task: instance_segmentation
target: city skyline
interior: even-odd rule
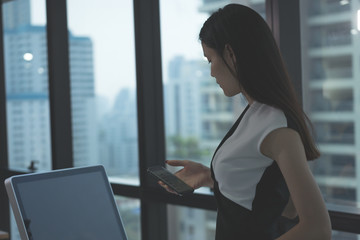
[[[303,55],[305,107],[317,131],[317,141],[324,156],[312,165],[313,172],[328,203],[338,206],[359,206],[360,191],[358,187],[360,170],[358,146],[360,135],[357,117],[359,113],[359,80],[360,73],[357,69],[359,53],[358,36],[352,32],[356,24],[351,16],[357,12],[357,5],[339,4],[329,6],[315,1],[308,12],[302,12],[304,20],[302,32],[303,42],[307,44]],[[114,51],[95,49],[110,33],[115,32],[114,27],[93,34],[90,22],[82,33],[82,25],[75,24],[82,19],[72,18],[79,9],[69,1],[69,20],[70,70],[73,123],[74,166],[103,163],[107,168],[111,178],[138,178],[138,147],[134,49],[133,22],[121,30],[127,33],[131,44],[120,44],[121,39],[117,38],[105,43]],[[191,158],[209,165],[212,153],[245,104],[242,98],[225,98],[209,72],[210,66],[204,61],[197,37],[197,32],[206,16],[220,5],[213,2],[205,7],[190,1],[185,4],[175,0],[171,6],[166,0],[160,2],[161,17],[164,100],[167,158]],[[37,19],[35,25],[26,25],[30,16],[24,8],[25,13],[13,16],[13,23],[8,24],[16,29],[4,28],[5,48],[9,143],[9,162],[11,168],[26,158],[27,162],[18,166],[26,168],[31,160],[46,159],[46,163],[40,162],[40,170],[51,169],[50,127],[47,73],[46,28]],[[192,209],[181,212],[170,207],[173,228],[185,228],[195,236],[207,236],[203,230],[193,228],[194,223],[184,223],[187,217],[192,215],[212,226],[214,217],[201,210]],[[104,63],[110,77],[97,75],[100,70],[97,66]],[[186,29],[185,19],[193,24],[188,37],[184,40]],[[34,3],[44,4],[43,0],[32,0],[30,5],[35,12],[45,11],[34,7]],[[17,0],[4,4],[4,12],[8,4],[27,3],[31,0]],[[264,9],[264,2],[256,1],[256,9]],[[98,51],[112,55],[108,58],[95,55]],[[118,45],[125,45],[129,52],[122,51]],[[127,11],[126,19],[132,19],[132,12]],[[332,19],[330,13],[336,13],[336,18]],[[10,21],[12,16],[4,14]],[[124,80],[126,84],[120,84],[119,80]],[[121,72],[131,73],[123,76]],[[126,9],[133,9],[129,4]],[[106,82],[107,86],[99,85]],[[195,12],[200,16],[194,17]],[[212,232],[213,228],[206,230]]]
[[[100,97],[106,98],[110,106],[114,103],[117,94],[121,87],[135,89],[136,85],[134,32],[133,13],[132,1],[115,2],[104,4],[95,0],[78,0],[76,1],[68,1],[68,27],[70,32],[77,36],[88,36],[93,40],[95,51],[94,50],[95,68],[95,94]],[[200,43],[198,39],[198,31],[201,23],[206,19],[206,14],[199,14],[198,9],[202,1],[184,0],[175,0],[171,1],[162,1],[160,7],[167,21],[161,21],[162,28],[167,30],[167,35],[172,38],[162,42],[162,57],[165,62],[169,62],[175,55],[181,55],[189,60],[198,58],[203,56]],[[31,0],[31,21],[33,25],[46,25],[46,9],[44,0]],[[184,14],[188,15],[183,25],[175,28],[176,19]],[[112,26],[115,20],[119,25],[116,31],[109,32],[109,28],[104,28],[104,26]],[[182,45],[173,45],[180,38],[182,39]],[[113,48],[121,42],[125,47]],[[121,71],[120,66],[128,66],[125,71]],[[96,11],[97,18],[93,17],[93,11]],[[167,68],[164,69],[164,76],[167,75]],[[166,82],[166,77],[163,77],[163,81]],[[122,33],[126,33],[125,39]],[[83,14],[78,14],[80,10]],[[177,14],[167,14],[171,12]],[[188,33],[183,36],[183,32]],[[166,8],[168,11],[162,10]]]

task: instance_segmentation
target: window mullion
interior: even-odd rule
[[[164,122],[163,107],[162,75],[161,64],[160,37],[159,4],[158,0],[147,0],[149,1],[134,0],[135,39],[136,57],[137,89],[138,122],[139,156],[139,174],[141,186],[141,191],[145,192],[148,187],[155,185],[154,181],[150,181],[146,171],[149,166],[160,164],[164,164],[165,156]],[[147,201],[146,195],[142,194],[141,203],[141,215],[142,239],[167,239],[167,228],[166,209],[166,204],[161,202]]]
[[[5,76],[4,56],[3,28],[3,18],[2,1],[0,4],[0,124],[0,169],[1,169],[0,174],[0,179],[1,183],[5,180],[6,169],[8,168],[8,150],[7,143],[6,104]],[[0,229],[8,231],[10,230],[10,225],[9,220],[10,216],[8,200],[6,197],[0,197],[0,210],[1,214],[0,221]],[[6,192],[4,184],[0,185],[0,196],[6,196]]]
[[[4,47],[4,43],[3,38],[4,40],[3,31],[3,25],[2,2],[0,5],[0,124],[0,149],[1,147],[0,156],[0,168],[8,168],[8,158],[7,135],[7,128],[6,107],[6,95],[5,76]]]
[[[287,1],[289,0],[267,0],[266,6],[267,8],[267,20],[273,31],[274,36],[278,44],[284,60],[287,69],[296,91],[299,102],[302,102],[302,85],[301,81],[302,77],[301,52],[301,41],[300,34],[301,30],[300,21],[300,7],[299,0]]]
[[[66,0],[46,0],[47,12],[47,24],[48,58],[49,80],[49,92],[50,108],[51,130],[52,161],[53,169],[67,168],[73,166],[73,156],[71,116],[70,85],[69,56],[68,37],[66,6]]]

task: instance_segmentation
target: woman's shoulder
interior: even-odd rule
[[[252,109],[251,114],[249,114],[249,117],[253,123],[262,124],[266,126],[273,125],[279,126],[283,126],[283,127],[287,126],[287,119],[283,111],[282,110],[272,106],[258,102],[254,102],[251,104],[250,109]]]
[[[264,104],[258,102],[254,102],[251,106],[252,110],[248,117],[247,121],[247,125],[248,131],[251,131],[252,136],[257,139],[257,150],[261,152],[261,146],[263,142],[267,135],[276,130],[281,129],[288,128],[288,122],[286,117],[283,111],[270,105]]]
[[[301,138],[297,131],[287,127],[283,127],[285,128],[279,128],[274,130],[267,135],[264,139],[260,147],[260,150],[264,155],[269,157],[277,161],[279,153],[282,153],[284,149],[285,149],[291,152],[298,152],[299,146],[302,150],[303,146],[302,143]],[[296,151],[293,150],[296,149]]]

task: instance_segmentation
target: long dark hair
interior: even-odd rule
[[[226,44],[231,47],[236,57],[236,76],[239,81],[241,88],[253,99],[259,102],[281,109],[292,124],[294,129],[299,133],[304,146],[307,159],[312,160],[318,158],[320,154],[310,133],[312,126],[310,121],[303,110],[297,99],[295,91],[283,62],[281,54],[270,29],[267,24],[259,14],[250,8],[239,4],[229,4],[215,12],[205,21],[199,35],[200,41],[208,47],[214,49],[222,58]]]

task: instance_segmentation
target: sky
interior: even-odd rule
[[[76,36],[85,36],[89,37],[93,40],[94,60],[95,88],[96,94],[107,98],[112,102],[122,87],[129,87],[135,89],[135,77],[136,79],[135,64],[134,26],[133,17],[133,0],[68,0],[68,26],[72,34]],[[161,41],[163,70],[164,79],[166,79],[167,73],[167,64],[174,56],[181,55],[188,59],[198,58],[202,57],[202,51],[201,46],[198,40],[198,33],[203,23],[207,17],[207,14],[200,13],[198,10],[202,0],[160,0]],[[35,25],[44,25],[46,22],[45,7],[45,0],[31,0],[32,23]]]

